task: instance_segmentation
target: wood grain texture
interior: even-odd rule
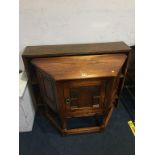
[[[59,115],[61,127],[58,127],[58,123],[56,123],[54,119],[50,119],[56,128],[64,135],[91,132],[101,131],[105,126],[108,122],[112,113],[111,107],[113,107],[113,103],[115,102],[115,98],[117,94],[117,90],[121,69],[127,57],[125,54],[108,54],[106,55],[80,56],[71,56],[52,58],[41,58],[33,59],[31,63],[35,66],[38,74],[37,75],[43,78],[39,82],[43,98],[49,107],[51,109]],[[102,123],[96,126],[75,128],[70,129],[68,126],[67,119],[74,117],[84,117],[95,116],[98,115],[102,115]],[[81,69],[85,76],[81,77]],[[87,77],[88,73],[92,73],[91,76]],[[52,83],[56,84],[55,90]],[[97,97],[96,101],[93,99]],[[55,97],[55,103],[53,101]],[[57,107],[56,109],[53,107]]]
[[[26,47],[26,48],[22,56],[29,79],[33,92],[34,97],[37,102],[36,107],[40,107],[41,104],[50,109],[48,113],[50,116],[51,123],[64,135],[81,133],[88,132],[95,132],[100,131],[105,128],[112,113],[113,105],[118,102],[119,96],[122,88],[126,73],[128,64],[129,57],[131,49],[125,43],[121,42],[117,42],[113,43],[101,43],[87,44],[65,45],[30,46]],[[97,115],[102,117],[102,122],[95,124],[98,126],[87,126],[83,128],[79,127],[80,128],[70,128],[67,120],[73,117],[95,117]],[[59,115],[59,121],[53,117],[55,112]],[[42,98],[40,101],[36,100],[40,97]],[[39,71],[41,74],[35,74]],[[41,90],[39,92],[39,85]],[[47,113],[48,109],[44,112]],[[43,101],[44,104],[40,103]]]
[[[47,58],[43,58],[33,59],[31,63],[48,74],[53,78],[58,81],[61,80],[69,80],[82,79],[91,78],[108,77],[112,77],[117,76],[118,73],[120,69],[124,63],[126,59],[126,55],[122,54],[118,54],[116,55],[114,54],[110,55],[106,54],[108,55],[103,55],[83,56],[74,56],[70,57],[66,56],[67,57]]]
[[[99,54],[108,53],[127,52],[131,50],[131,48],[123,42],[111,42],[107,43],[99,43],[81,44],[73,44],[55,45],[51,45],[33,46],[27,46],[25,49],[24,54],[23,52],[23,57],[39,57],[56,56],[73,55],[78,55]]]

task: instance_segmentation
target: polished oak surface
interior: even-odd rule
[[[91,78],[110,77],[117,76],[118,73],[121,67],[124,63],[126,59],[127,56],[123,54],[119,54],[115,55],[116,54],[113,54],[109,55],[103,55],[83,56],[75,56],[69,57],[71,56],[52,58],[40,58],[34,59],[32,60],[32,64],[39,68],[48,74],[53,78],[58,81],[61,80],[71,80],[80,79]]]

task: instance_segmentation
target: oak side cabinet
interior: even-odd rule
[[[30,79],[29,85],[31,89],[33,98],[36,105],[36,110],[40,106],[44,107],[44,112],[51,122],[60,132],[63,135],[75,134],[89,132],[98,132],[105,128],[112,113],[114,106],[117,105],[120,94],[125,78],[129,57],[130,49],[125,43],[121,42],[116,42],[112,43],[81,44],[74,45],[67,45],[35,46],[27,47],[23,54],[23,58],[26,70]],[[76,119],[86,120],[86,118],[91,118],[84,126],[72,127],[69,124],[69,120],[75,121],[75,124],[78,124]],[[87,123],[92,121],[91,120],[95,120],[95,123]]]

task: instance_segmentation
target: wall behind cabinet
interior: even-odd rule
[[[58,44],[79,43],[104,42],[114,41],[118,41],[123,40],[129,45],[134,45],[134,0],[20,0],[20,45],[19,49],[21,54],[25,46],[30,45]],[[24,69],[23,64],[20,58],[20,69]]]

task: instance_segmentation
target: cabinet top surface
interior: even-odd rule
[[[31,63],[38,68],[43,71],[57,81],[64,80],[73,80],[80,79],[95,78],[108,77],[112,77],[117,76],[121,68],[125,61],[127,56],[124,54],[106,54],[105,55],[101,55],[81,56],[67,56],[63,57],[43,58],[37,58],[32,60]]]
[[[69,55],[73,55],[96,54],[108,53],[123,52],[127,52],[131,50],[130,47],[123,42],[111,42],[107,43],[99,43],[81,44],[73,44],[55,45],[51,45],[33,46],[27,46],[23,54],[23,57],[36,57],[53,56],[60,56]]]

